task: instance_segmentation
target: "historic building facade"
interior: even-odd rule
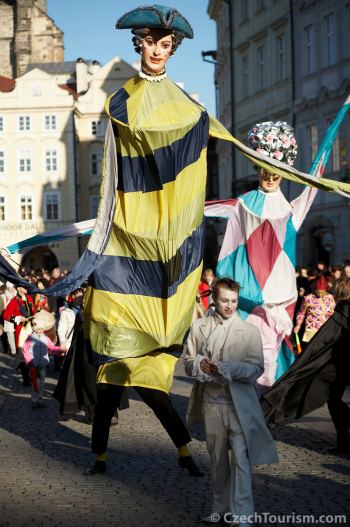
[[[25,74],[15,80],[0,77],[0,229],[1,246],[6,246],[30,236],[78,221],[95,217],[99,198],[102,152],[105,126],[104,105],[107,96],[121,87],[135,71],[133,67],[123,61],[119,57],[115,57],[102,68],[97,61],[85,61],[38,64],[29,65]],[[26,251],[15,256],[18,261],[29,267],[52,266],[56,263],[65,268],[71,268],[76,260],[84,242],[76,238],[61,243]]]
[[[217,56],[216,79],[218,88],[219,118],[228,129],[242,141],[246,141],[247,132],[255,122],[270,119],[292,121],[292,67],[290,41],[290,17],[288,0],[276,1],[271,0],[261,1],[239,1],[209,0],[208,13],[217,22]],[[257,180],[252,167],[241,155],[236,154],[230,145],[220,142],[218,144],[220,198],[226,198],[245,191]]]
[[[76,220],[76,209],[74,133],[74,119],[73,114],[74,96],[58,85],[55,78],[44,71],[36,68],[15,80],[12,91],[1,92],[2,83],[0,78],[0,229],[1,245],[5,246],[31,236]],[[52,265],[56,260],[64,267],[69,267],[72,260],[77,257],[77,242],[66,242],[60,247],[35,249],[26,256],[23,263],[28,266]],[[17,261],[21,260],[22,255],[17,255]]]
[[[334,118],[350,93],[350,50],[348,44],[348,37],[350,29],[350,2],[346,0],[331,0],[309,1],[293,0],[295,72],[295,88],[294,109],[296,117],[296,132],[300,146],[297,166],[308,172],[314,156],[330,123]],[[319,192],[304,225],[298,241],[299,259],[307,263],[312,261],[316,257],[331,263],[339,263],[350,258],[350,242],[349,238],[350,218],[350,201],[339,196],[323,192]],[[350,115],[346,115],[334,144],[331,157],[326,168],[325,177],[350,182],[349,173]]]
[[[350,28],[350,0],[344,0],[245,0],[208,0],[208,14],[217,22],[217,55],[216,78],[219,104],[218,117],[240,140],[245,141],[248,130],[256,122],[264,120],[284,120],[295,126],[300,152],[295,166],[304,171],[309,171],[311,163],[328,125],[340,108],[349,92],[350,54],[346,39]],[[320,191],[298,238],[298,263],[308,264],[320,259],[333,263],[340,263],[343,259],[350,258],[350,246],[347,233],[350,219],[350,209],[346,200]],[[257,183],[252,165],[224,142],[218,142],[217,148],[219,163],[219,195],[222,199],[243,193]],[[349,178],[348,158],[349,117],[346,117],[335,143],[326,176],[336,178]],[[300,186],[286,183],[283,188],[290,199],[301,192]]]

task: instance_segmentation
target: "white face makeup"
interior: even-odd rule
[[[219,287],[219,291],[218,296],[215,302],[215,310],[222,318],[227,319],[231,318],[235,312],[237,308],[238,302],[238,292],[234,291],[221,287]]]
[[[154,74],[160,74],[165,68],[166,63],[172,53],[172,48],[173,44],[171,35],[164,36],[164,32],[155,30],[151,30],[147,36],[142,39],[141,49],[143,68],[147,73]]]
[[[281,181],[281,177],[275,174],[268,172],[264,169],[260,169],[259,178],[259,185],[261,189],[265,192],[269,193],[270,192],[276,192],[278,189],[280,185]]]

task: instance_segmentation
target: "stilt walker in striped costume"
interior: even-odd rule
[[[179,466],[185,468],[193,477],[203,475],[192,459],[187,445],[191,439],[183,422],[173,407],[168,394],[172,384],[174,370],[177,360],[172,353],[181,346],[184,333],[190,324],[195,294],[201,275],[203,229],[203,211],[206,176],[206,147],[208,135],[208,116],[205,110],[166,77],[165,64],[185,36],[193,38],[191,26],[176,10],[161,6],[150,6],[136,9],[121,17],[116,27],[132,29],[134,46],[141,55],[142,70],[107,100],[106,108],[115,142],[118,176],[113,227],[105,247],[102,261],[92,277],[87,295],[86,311],[92,348],[99,355],[100,365],[97,376],[97,401],[92,433],[92,450],[96,457],[95,461],[85,472],[86,476],[104,472],[106,468],[106,453],[111,419],[119,403],[125,387],[132,386],[160,420],[179,452]]]

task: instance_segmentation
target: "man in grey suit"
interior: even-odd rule
[[[237,524],[249,523],[248,517],[254,514],[251,466],[255,464],[266,464],[278,462],[277,452],[271,435],[266,426],[255,388],[255,382],[264,371],[262,344],[259,330],[254,326],[242,320],[236,310],[238,302],[239,284],[227,277],[217,281],[212,293],[216,311],[210,316],[196,320],[193,324],[183,354],[186,374],[197,379],[191,394],[188,411],[188,424],[204,422],[206,434],[206,442],[211,461],[211,474],[213,494],[213,514],[203,520],[209,523],[217,523],[220,519]]]

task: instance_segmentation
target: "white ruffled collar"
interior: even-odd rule
[[[159,82],[165,78],[167,77],[167,74],[165,70],[164,73],[157,75],[152,75],[148,74],[141,70],[138,73],[141,78],[151,82]]]

